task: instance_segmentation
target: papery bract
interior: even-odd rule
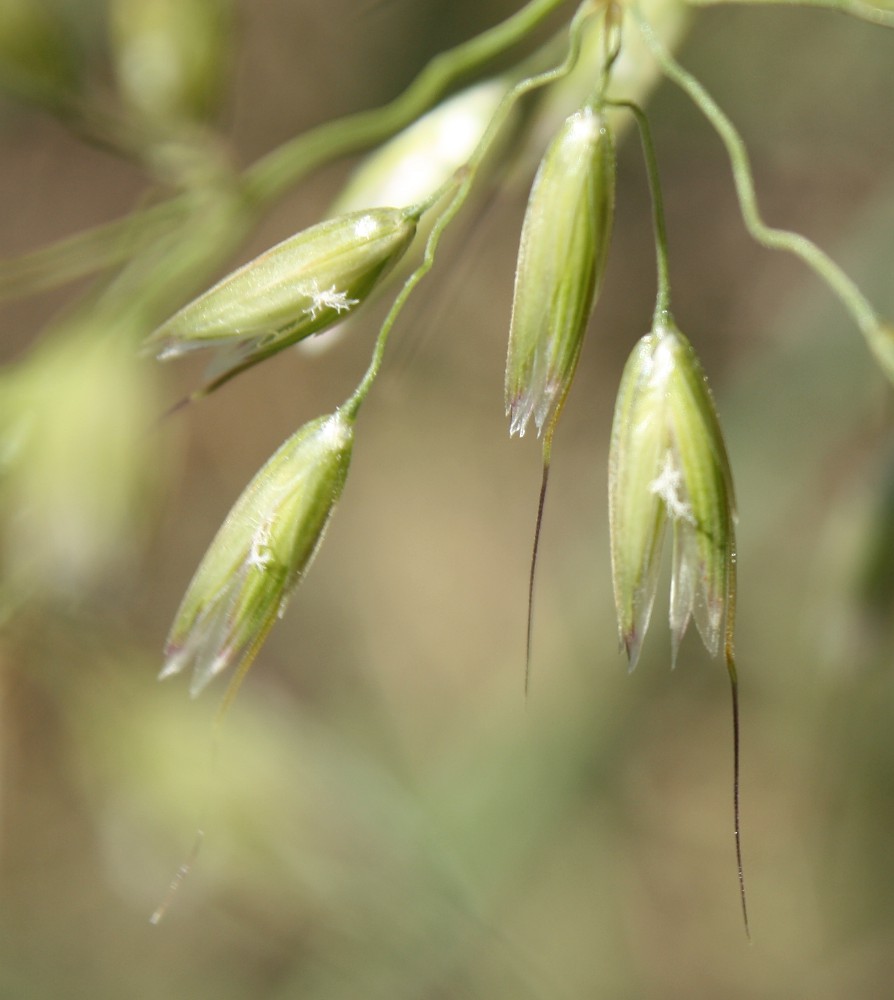
[[[615,162],[613,140],[604,117],[588,106],[567,118],[543,158],[533,184],[524,219],[517,265],[505,379],[505,408],[511,422],[509,433],[523,435],[532,416],[540,434],[563,403],[574,375],[584,335],[605,266],[613,219]]]
[[[380,208],[338,216],[298,233],[241,267],[180,310],[149,337],[144,347],[164,360],[204,347],[234,347],[232,360],[239,369],[255,363],[312,334],[320,333],[356,309],[409,248],[416,230],[416,217],[412,210]]]
[[[625,367],[616,403],[609,459],[609,505],[613,581],[620,640],[633,668],[637,661],[655,597],[662,544],[667,523],[672,525],[673,541],[670,617],[674,659],[692,616],[706,648],[712,656],[718,652],[735,559],[735,508],[731,473],[713,401],[703,372],[690,343],[669,319],[640,340]]]
[[[339,412],[307,423],[278,449],[243,492],[214,539],[191,582],[178,611],[167,641],[161,679],[192,667],[191,693],[195,695],[217,674],[229,668],[246,669],[292,591],[309,568],[345,482],[353,443],[353,425],[345,416]]]

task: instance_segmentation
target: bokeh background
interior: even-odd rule
[[[128,311],[128,289],[84,279],[17,297],[31,279],[5,264],[1,314],[3,629],[0,635],[0,997],[45,997],[384,998],[825,998],[887,996],[894,973],[894,631],[894,450],[891,393],[839,303],[797,262],[754,246],[743,230],[722,145],[681,93],[659,84],[648,100],[665,188],[675,313],[711,376],[736,478],[739,512],[742,831],[753,944],[742,931],[733,848],[730,696],[725,672],[690,635],[672,674],[663,600],[634,674],[617,652],[608,555],[606,456],[614,394],[627,353],[649,324],[655,287],[648,193],[638,142],[621,136],[616,227],[608,274],[556,444],[538,576],[531,692],[522,696],[527,571],[540,471],[536,440],[509,441],[502,409],[502,375],[516,245],[534,160],[527,156],[458,222],[432,274],[399,321],[384,370],[361,417],[349,482],[319,558],[256,662],[213,745],[221,683],[192,702],[182,680],[156,683],[166,631],[197,562],[243,485],[287,434],[345,398],[367,363],[379,304],[327,351],[288,351],[171,418],[157,418],[202,379],[202,359],[163,366],[135,357],[140,325]],[[132,12],[90,0],[31,5],[47,16],[16,49],[24,6],[5,0],[0,9],[7,96],[0,101],[0,253],[5,260],[126,214],[191,177],[190,143],[164,133],[171,121],[216,123],[195,171],[217,157],[240,168],[311,125],[394,97],[433,54],[510,14],[512,1],[261,0],[214,11],[220,35],[183,106],[154,102],[114,70]],[[679,23],[679,54],[744,131],[767,220],[811,235],[847,268],[883,314],[894,314],[894,123],[894,35],[830,12],[763,7],[706,9]],[[247,231],[217,273],[322,217],[356,161],[343,160],[313,174]],[[114,121],[153,123],[161,152],[151,163],[85,137],[60,95],[81,90]],[[148,922],[201,823],[206,835],[197,860],[159,927]],[[185,296],[162,255],[139,274],[175,306]]]

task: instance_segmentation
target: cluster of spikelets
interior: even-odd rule
[[[711,655],[717,654],[731,589],[735,555],[733,490],[726,452],[710,392],[692,347],[676,327],[662,302],[656,313],[653,330],[637,344],[624,371],[616,405],[609,463],[610,534],[615,598],[620,638],[633,667],[637,661],[653,603],[665,525],[673,525],[673,562],[670,616],[674,657],[692,616]],[[605,114],[588,105],[567,119],[543,158],[532,189],[523,226],[516,277],[505,384],[505,401],[511,432],[523,435],[531,419],[544,437],[544,471],[548,470],[552,436],[573,379],[585,331],[599,290],[610,243],[614,203],[615,163],[612,138]]]
[[[601,65],[585,101],[564,120],[544,153],[529,196],[518,256],[504,387],[511,434],[523,435],[531,420],[543,439],[543,479],[530,577],[526,685],[530,662],[534,572],[553,435],[571,386],[608,257],[614,213],[616,161],[606,92],[620,47],[620,11],[615,5],[583,4],[571,27],[571,52],[563,68],[518,83],[477,122],[479,141],[466,161],[441,163],[435,179],[412,206],[361,209],[337,216],[292,237],[230,275],[168,320],[149,339],[147,348],[165,360],[205,346],[222,352],[217,372],[203,393],[290,345],[330,328],[360,308],[414,244],[420,219],[430,209],[435,216],[420,263],[399,292],[381,330],[369,369],[353,395],[336,412],[308,423],[282,445],[246,488],[217,534],[184,597],[168,638],[162,678],[191,669],[191,692],[196,695],[217,673],[234,670],[226,705],[316,554],[348,474],[357,412],[377,375],[390,329],[408,295],[433,263],[438,238],[466,197],[477,166],[515,102],[528,91],[569,70],[580,43],[574,28],[595,12],[601,13]],[[655,203],[659,288],[653,328],[635,347],[623,375],[616,407],[609,466],[611,555],[619,635],[633,668],[639,655],[655,595],[662,544],[668,523],[674,536],[670,618],[674,657],[693,616],[708,651],[715,655],[726,627],[726,656],[733,693],[735,831],[744,914],[744,889],[738,835],[738,717],[732,633],[735,580],[734,504],[730,470],[711,395],[694,351],[669,315],[665,242],[656,171],[644,115],[636,108],[649,164]],[[416,156],[412,132],[431,138],[431,118],[395,142]]]
[[[731,665],[735,583],[734,505],[728,461],[710,393],[695,354],[670,315],[660,190],[644,117],[635,104],[657,69],[683,90],[712,124],[729,154],[745,227],[763,245],[793,253],[822,278],[850,313],[882,368],[894,381],[894,332],[839,267],[806,238],[767,226],[760,218],[745,147],[729,119],[665,48],[689,16],[676,0],[581,0],[569,23],[514,66],[510,56],[555,18],[563,0],[529,0],[504,22],[435,59],[396,101],[298,135],[238,175],[228,163],[210,123],[235,35],[230,5],[212,0],[110,0],[106,25],[118,103],[102,103],[65,19],[28,0],[10,0],[0,26],[0,85],[61,118],[80,134],[133,158],[176,194],[123,220],[0,267],[0,296],[24,294],[94,272],[113,271],[96,292],[54,326],[33,358],[4,370],[0,428],[0,498],[12,513],[0,536],[0,557],[15,569],[0,606],[41,580],[68,592],[112,562],[134,532],[134,509],[147,491],[135,456],[147,412],[156,408],[144,369],[139,392],[131,348],[207,270],[225,257],[255,218],[318,165],[381,143],[340,196],[330,218],[274,247],[188,304],[149,335],[145,350],[165,360],[205,347],[218,352],[207,383],[192,395],[199,399],[255,363],[349,318],[390,281],[405,278],[379,334],[369,369],[354,394],[332,415],[301,429],[258,474],[233,509],[189,588],[171,631],[163,675],[192,667],[194,692],[229,666],[244,674],[291,589],[303,578],[343,486],[358,409],[377,376],[388,335],[408,297],[434,262],[439,238],[469,197],[483,166],[527,148],[519,127],[551,121],[554,133],[536,174],[521,232],[504,395],[512,434],[522,435],[531,422],[543,439],[542,513],[552,439],[568,395],[609,253],[614,206],[615,158],[610,125],[629,112],[642,131],[655,204],[659,289],[652,329],[635,348],[623,375],[612,435],[609,476],[612,565],[620,640],[634,665],[649,621],[662,542],[669,525],[674,540],[670,617],[673,657],[692,618],[711,654],[723,644]],[[894,14],[865,0],[808,0],[891,28]],[[498,62],[503,71],[429,109],[439,97]],[[85,349],[90,329],[105,329],[108,343]],[[524,99],[540,87],[550,91],[538,106]],[[108,420],[127,403],[129,419]],[[98,440],[87,456],[77,443]],[[110,402],[108,383],[122,389]]]
[[[618,399],[610,462],[612,560],[620,638],[634,665],[651,611],[665,523],[671,523],[674,537],[671,621],[675,652],[692,615],[710,652],[717,651],[730,592],[734,561],[732,485],[713,404],[693,350],[666,314],[657,315],[655,328],[637,346],[625,371]],[[617,53],[605,46],[599,82],[584,104],[564,121],[545,152],[532,187],[520,240],[505,380],[505,400],[511,433],[523,435],[531,420],[544,438],[544,461],[574,374],[608,256],[614,208],[615,151],[604,100],[610,66]],[[182,602],[168,640],[162,677],[191,669],[193,694],[217,674],[232,667],[241,678],[316,552],[347,475],[357,410],[368,385],[334,413],[305,425],[277,451],[244,491],[211,545]],[[460,161],[446,159],[416,205],[350,211],[305,230],[261,255],[188,304],[152,334],[146,348],[165,360],[208,346],[221,351],[216,375],[203,392],[298,341],[328,329],[360,308],[412,246],[420,217],[458,186]],[[430,145],[438,120],[455,121],[462,100],[455,98],[393,144],[414,157]],[[480,140],[491,126],[497,105],[492,83],[488,102],[474,89],[465,100],[480,113],[469,128]],[[606,21],[602,37],[610,39],[619,12],[610,6],[599,10]]]
[[[641,8],[645,0],[583,0],[559,36],[517,65],[429,109],[436,97],[510,52],[551,19],[562,0],[530,0],[505,22],[434,60],[396,102],[298,135],[238,177],[226,168],[206,120],[217,98],[232,32],[228,5],[209,0],[114,0],[109,4],[113,62],[122,108],[117,117],[91,112],[88,87],[61,31],[38,3],[11,0],[0,30],[1,83],[76,125],[82,134],[134,157],[181,193],[136,214],[125,231],[116,224],[0,273],[0,293],[37,288],[126,262],[91,303],[62,323],[31,362],[4,374],[0,423],[0,479],[11,507],[30,514],[14,520],[15,544],[0,537],[0,550],[27,568],[22,578],[53,577],[61,551],[75,581],[109,559],[129,533],[131,508],[145,491],[133,455],[153,402],[138,389],[129,341],[143,336],[169,310],[154,287],[163,253],[172,303],[199,270],[227,252],[251,219],[317,165],[390,138],[355,174],[329,218],[268,250],[186,305],[147,337],[145,351],[165,360],[207,347],[218,352],[207,383],[191,396],[196,400],[252,366],[351,317],[393,279],[404,277],[376,341],[370,365],[353,394],[332,412],[304,425],[277,450],[245,489],[215,537],[185,594],[168,637],[162,678],[189,670],[195,695],[220,673],[233,672],[226,705],[315,556],[347,479],[358,413],[380,370],[388,337],[407,299],[434,263],[440,237],[469,197],[482,165],[514,150],[527,94],[551,86],[555,132],[536,171],[523,224],[516,272],[504,390],[511,434],[523,435],[532,422],[543,443],[543,475],[529,585],[527,658],[530,664],[534,571],[554,434],[572,383],[608,259],[613,225],[616,162],[612,126],[620,113],[632,116],[640,130],[653,197],[658,280],[652,328],[634,346],[623,372],[614,413],[608,475],[611,564],[620,643],[633,667],[639,658],[656,593],[662,547],[670,529],[672,565],[669,609],[672,663],[692,619],[710,655],[723,651],[733,695],[735,828],[738,860],[738,707],[733,643],[736,580],[735,507],[729,462],[710,390],[697,355],[671,316],[666,241],[658,175],[647,122],[631,82],[649,61],[687,94],[716,130],[730,158],[744,224],[758,243],[794,254],[823,279],[855,321],[884,372],[894,382],[894,325],[883,320],[843,271],[805,237],[766,226],[759,214],[746,149],[734,127],[696,80],[674,60]],[[894,13],[862,0],[805,0],[894,28]],[[654,0],[665,35],[668,19],[684,20],[683,5]],[[94,327],[104,328],[117,344],[86,344]],[[128,486],[96,493],[96,483],[125,480]],[[129,412],[108,434],[108,413]],[[85,461],[79,441],[99,440]],[[548,70],[559,46],[566,58]],[[52,418],[79,414],[82,424]],[[52,489],[41,473],[53,469]],[[88,530],[101,523],[105,539]]]
[[[215,675],[235,666],[238,678],[249,667],[289,595],[309,567],[343,487],[353,444],[356,403],[304,425],[278,449],[243,492],[210,546],[185,595],[168,638],[162,678],[192,668],[191,692],[196,695]],[[328,329],[362,303],[413,243],[419,211],[385,208],[351,213],[321,223],[276,246],[225,279],[176,314],[150,337],[147,347],[166,359],[207,346],[222,347],[227,369],[211,385],[216,386],[239,371],[311,335]]]

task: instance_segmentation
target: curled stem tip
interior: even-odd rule
[[[768,226],[763,220],[758,207],[752,171],[745,143],[731,121],[699,82],[677,62],[657,36],[651,25],[635,3],[630,8],[643,37],[665,76],[684,91],[707,119],[723,143],[730,161],[741,213],[747,230],[755,241],[770,249],[782,250],[797,256],[822,279],[837,297],[865,337],[870,339],[879,326],[879,320],[872,306],[853,281],[830,257],[808,238],[800,234]]]

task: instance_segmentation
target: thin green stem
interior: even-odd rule
[[[623,12],[619,4],[613,0],[609,0],[605,8],[602,37],[603,51],[603,60],[600,79],[594,94],[589,103],[597,108],[604,103],[604,96],[610,81],[612,68],[620,54],[622,46]]]
[[[657,286],[656,302],[653,322],[656,327],[665,324],[669,318],[670,302],[669,254],[664,206],[656,153],[647,116],[637,104],[631,101],[609,102],[611,106],[627,108],[634,116],[641,138],[651,197],[653,214],[653,226],[656,246]]]
[[[483,70],[492,60],[522,42],[567,0],[531,0],[520,11],[487,31],[435,57],[402,94],[384,106],[352,114],[312,129],[272,150],[244,171],[240,194],[245,200],[245,207],[257,215],[316,168],[343,155],[360,152],[387,139],[419,117],[456,83]],[[154,240],[162,227],[182,223],[189,210],[189,196],[180,195],[86,233],[65,239],[19,259],[0,262],[0,299],[23,296],[118,264]]]
[[[404,92],[384,106],[350,115],[314,128],[277,148],[254,164],[245,174],[245,190],[249,199],[262,205],[269,204],[314,168],[339,156],[361,151],[389,138],[424,113],[456,82],[481,70],[495,58],[524,40],[558,8],[567,0],[532,0],[513,16],[472,39],[435,57],[421,72]]]
[[[434,264],[435,255],[441,235],[460,207],[463,185],[445,210],[438,218],[428,238],[422,261],[407,279],[395,299],[379,331],[369,365],[358,386],[341,409],[350,420],[355,419],[360,407],[365,400],[380,370],[390,333],[400,313],[413,291]]]
[[[882,27],[894,28],[894,11],[883,9],[860,0],[686,0],[693,6],[710,6],[723,4],[793,6],[809,8],[813,7],[827,9],[860,19]]]
[[[665,75],[687,93],[721,138],[730,159],[741,212],[747,229],[756,241],[769,248],[787,251],[802,259],[835,293],[862,332],[871,342],[879,327],[879,319],[870,303],[844,271],[810,240],[799,234],[767,226],[760,216],[748,154],[743,140],[729,119],[695,78],[680,66],[658,38],[651,26],[635,4],[631,8],[645,41]]]
[[[422,261],[405,282],[395,299],[381,327],[368,368],[354,392],[342,408],[348,418],[353,420],[371,388],[380,370],[390,332],[406,302],[418,284],[433,266],[438,245],[445,230],[457,215],[470,193],[478,168],[503,127],[516,103],[527,94],[560,79],[573,68],[578,58],[583,24],[596,8],[589,0],[585,0],[578,9],[569,28],[569,42],[566,57],[558,66],[520,82],[504,96],[479,143],[467,164],[456,172],[454,180],[457,190],[447,206],[434,223],[426,245]]]

